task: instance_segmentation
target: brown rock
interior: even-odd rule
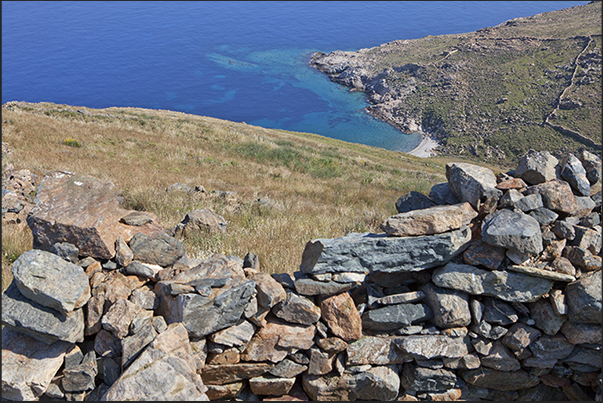
[[[115,242],[121,235],[127,242],[137,231],[155,235],[164,229],[156,223],[150,223],[140,226],[128,226],[118,221],[129,212],[119,208],[117,195],[113,184],[90,176],[78,175],[67,172],[56,171],[45,175],[38,188],[36,204],[27,220],[34,237],[34,248],[49,251],[52,245],[58,242],[67,242],[75,245],[83,256],[89,256],[101,259],[111,259],[115,254]]]
[[[362,320],[360,315],[356,308],[353,300],[349,293],[345,292],[325,299],[321,304],[321,314],[326,323],[333,334],[341,338],[347,342],[358,340],[362,335]]]
[[[502,263],[505,257],[505,248],[491,245],[481,240],[479,240],[471,245],[463,254],[463,261],[467,264],[471,265],[482,266],[492,270],[497,270]]]
[[[520,178],[511,178],[513,179],[508,179],[501,182],[496,185],[496,188],[500,190],[517,189],[523,189],[527,187],[527,184]]]
[[[269,371],[275,365],[271,363],[263,363],[244,363],[220,365],[206,365],[201,373],[202,378],[204,383],[208,385],[223,385],[251,378],[257,377]]]
[[[569,184],[566,182],[556,179],[533,186],[529,187],[526,191],[526,195],[540,193],[545,207],[558,213],[573,214],[577,212],[578,208],[578,204]]]
[[[276,396],[288,394],[295,382],[296,378],[280,378],[269,375],[262,375],[262,376],[249,379],[249,384],[251,391],[257,395],[263,395]]]
[[[213,385],[207,384],[206,386],[208,389],[206,393],[209,399],[213,401],[218,400],[222,400],[235,398],[239,395],[246,385],[245,381],[240,381],[221,385]]]
[[[477,213],[468,202],[452,205],[435,206],[430,208],[409,211],[405,213],[401,213],[390,217],[381,224],[381,228],[390,235],[397,236],[412,236],[437,234],[460,228],[464,225],[468,225],[471,220],[477,216]]]

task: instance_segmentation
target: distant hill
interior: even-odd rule
[[[310,64],[328,75],[332,81],[348,86],[353,90],[366,92],[371,105],[366,108],[370,113],[407,132],[421,130],[430,134],[441,143],[440,154],[463,156],[476,160],[512,164],[529,149],[546,150],[560,154],[584,148],[601,156],[601,126],[602,122],[601,87],[601,2],[593,2],[586,5],[511,20],[494,27],[487,27],[471,33],[431,36],[409,40],[397,40],[369,49],[314,54]]]

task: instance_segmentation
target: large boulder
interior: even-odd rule
[[[471,233],[467,225],[458,229],[442,234],[411,237],[391,237],[385,234],[357,233],[351,233],[341,238],[327,239],[318,239],[308,242],[302,255],[301,272],[318,274],[323,273],[350,272],[385,272],[418,271],[444,264],[458,254],[462,252],[471,240]]]
[[[140,226],[122,224],[119,220],[130,212],[119,207],[117,194],[113,183],[89,176],[60,171],[55,171],[44,176],[38,188],[35,205],[27,219],[28,224],[32,231],[34,248],[49,251],[52,246],[59,242],[68,242],[79,248],[80,255],[103,259],[112,259],[115,254],[115,242],[121,236],[128,242],[135,233],[142,232],[150,235],[159,233],[164,229],[153,221]]]
[[[129,366],[103,396],[101,401],[153,400],[174,401],[209,400],[205,393],[207,389],[197,372],[187,332],[182,323],[170,324],[167,330],[158,335],[133,363]]]
[[[91,297],[88,277],[81,267],[67,261],[52,253],[34,249],[23,253],[12,265],[12,273],[19,291],[26,297],[42,305],[53,309],[64,314],[71,312],[75,309],[81,308]]]
[[[477,212],[473,209],[469,203],[465,202],[457,205],[451,205],[437,206],[401,213],[390,217],[381,224],[381,227],[387,234],[395,236],[413,236],[437,234],[460,228],[464,225],[468,225],[472,219],[477,216]]]
[[[473,208],[477,210],[481,200],[493,196],[500,197],[503,192],[496,188],[496,178],[494,174],[490,169],[467,163],[450,163],[446,165],[446,176],[452,192],[456,195],[460,202],[469,202]]]

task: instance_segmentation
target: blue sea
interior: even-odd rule
[[[2,103],[9,101],[48,102],[98,108],[127,106],[171,110],[247,123],[264,127],[315,133],[330,137],[394,150],[409,151],[420,142],[420,134],[403,134],[391,126],[368,115],[362,108],[368,105],[364,95],[331,82],[325,75],[308,66],[309,57],[314,51],[354,50],[376,46],[393,40],[419,38],[429,35],[464,33],[499,24],[507,20],[589,3],[581,1],[181,1],[2,1]]]

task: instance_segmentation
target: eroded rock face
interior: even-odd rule
[[[81,255],[102,259],[111,259],[115,254],[115,242],[121,235],[127,242],[137,232],[156,234],[164,229],[153,221],[141,226],[130,226],[119,222],[130,211],[119,208],[115,187],[111,182],[103,181],[90,176],[78,175],[69,172],[55,171],[44,176],[38,188],[34,207],[26,220],[32,231],[34,239],[34,248],[49,251],[53,244],[60,242],[68,242],[79,248]]]

